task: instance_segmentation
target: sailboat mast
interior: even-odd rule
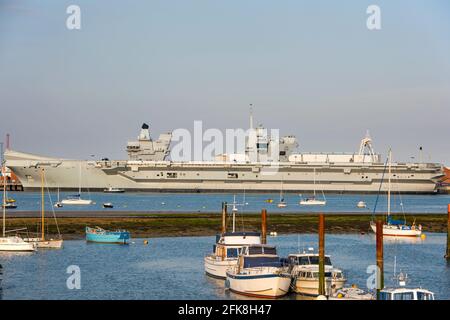
[[[280,203],[283,199],[283,180],[281,181],[280,192]]]
[[[45,216],[44,209],[45,205],[44,192],[44,168],[42,168],[41,171],[41,238],[43,242],[45,239]]]
[[[81,163],[80,161],[79,168],[79,195],[81,198]]]
[[[390,148],[389,150],[389,156],[388,175],[388,197],[387,202],[388,200],[387,207],[387,214],[388,218],[390,216],[391,208],[391,170],[392,152]]]
[[[236,206],[236,196],[234,195],[233,205],[232,214],[232,231],[234,234],[235,230],[235,218],[237,209]]]
[[[3,162],[2,164],[2,169],[3,187],[3,206],[2,204],[3,210],[3,237],[5,237],[6,233],[6,183],[5,168]]]
[[[314,200],[316,196],[316,169],[314,168],[313,176],[314,186],[314,192],[313,190],[314,194]]]

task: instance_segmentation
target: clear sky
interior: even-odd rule
[[[282,134],[296,134],[302,151],[356,151],[360,140],[369,128],[376,151],[384,154],[391,145],[396,159],[407,160],[418,155],[418,146],[423,146],[425,159],[450,164],[450,0],[351,1],[251,0],[176,0],[120,1],[103,0],[41,1],[0,0],[0,136],[10,133],[13,149],[46,155],[87,159],[93,153],[96,157],[125,158],[125,141],[136,137],[143,121],[149,123],[153,137],[176,128],[193,129],[193,120],[204,120],[204,127],[221,128],[248,128],[248,104],[254,103],[256,121],[270,128],[280,128]],[[382,30],[370,32],[366,26],[366,9],[371,3],[381,7]],[[81,30],[67,30],[66,25],[66,7],[75,3],[81,7]]]

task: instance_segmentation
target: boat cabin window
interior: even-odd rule
[[[228,173],[228,178],[232,178],[237,179],[238,177],[238,173]]]
[[[231,248],[227,249],[227,257],[232,258],[238,257],[238,248]]]
[[[276,248],[274,247],[261,247],[258,246],[254,247],[249,247],[249,255],[265,254],[276,255]]]
[[[379,295],[379,300],[391,300],[391,293],[387,292],[380,292]]]
[[[326,277],[332,277],[332,276],[331,272],[325,272],[324,275]],[[314,272],[314,278],[319,278],[319,272]]]
[[[412,292],[404,292],[400,293],[394,293],[394,300],[414,300],[414,293]]]
[[[261,267],[281,267],[281,263],[279,258],[277,257],[245,257],[244,260],[244,268]]]
[[[318,265],[319,263],[319,256],[310,256],[309,259],[310,260],[310,264],[314,265]],[[325,265],[331,265],[331,262],[330,257],[325,257],[325,262],[324,260]]]
[[[432,294],[423,292],[417,292],[417,300],[434,300],[434,298]]]

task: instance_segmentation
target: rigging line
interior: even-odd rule
[[[398,187],[398,181],[396,185],[397,186],[397,190],[400,203],[400,207],[403,215],[404,221],[405,226],[406,224],[406,217],[404,208],[403,199],[400,191]],[[396,176],[397,180],[399,179],[398,176]]]
[[[243,191],[243,206],[241,218],[242,230],[244,232],[245,232],[244,219],[244,212],[246,203],[246,199],[245,188]]]
[[[388,160],[388,158],[387,157],[383,171],[379,188],[376,199],[374,206],[374,208],[372,214],[372,219],[374,218],[378,202],[381,190],[382,184],[383,184],[384,176],[386,171]]]
[[[46,176],[44,174],[44,183],[47,190],[47,192],[49,200],[51,207],[54,220],[57,230],[59,238],[61,235],[58,223],[56,218],[56,214],[54,209],[54,205],[52,200],[49,188],[46,180]]]

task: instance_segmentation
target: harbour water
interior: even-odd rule
[[[65,241],[63,250],[59,250],[17,254],[0,253],[0,262],[3,266],[3,280],[1,294],[2,299],[240,299],[241,297],[224,289],[224,281],[211,279],[204,275],[203,260],[205,254],[211,251],[215,237],[174,237],[172,238],[151,238],[148,245],[143,244],[143,239],[134,239],[130,245],[118,245],[88,244],[83,241]],[[410,286],[421,286],[435,292],[437,299],[450,299],[450,266],[444,258],[446,238],[445,234],[429,233],[425,240],[385,240],[385,285],[393,284],[394,256],[397,261],[397,272],[402,271],[407,273],[411,281]],[[357,234],[343,235],[327,234],[326,239],[326,253],[331,254],[334,265],[343,269],[349,280],[347,284],[356,284],[362,288],[366,288],[366,283],[369,276],[366,272],[368,265],[375,265],[375,240],[372,234],[361,235]],[[269,244],[277,245],[282,256],[311,247],[317,248],[317,235],[303,234],[272,237],[268,239]],[[69,276],[66,269],[73,264],[80,268],[80,279],[81,289],[68,289],[66,283]],[[297,295],[291,294],[284,299],[299,299]]]
[[[58,210],[71,211],[97,211],[102,210],[129,211],[164,212],[215,212],[219,210],[223,201],[233,203],[233,194],[220,194],[190,193],[186,194],[146,193],[135,193],[109,194],[100,192],[90,193],[85,192],[82,197],[93,200],[95,204],[87,206],[66,206]],[[375,204],[377,196],[373,194],[329,194],[325,195],[327,202],[326,206],[299,206],[300,194],[286,194],[284,198],[289,206],[281,209],[276,205],[280,198],[280,194],[236,194],[236,202],[248,204],[241,208],[240,212],[258,212],[263,208],[267,208],[271,213],[278,212],[348,212],[371,213]],[[428,213],[446,213],[447,205],[450,201],[450,195],[438,194],[440,195],[393,195],[392,204],[392,211],[397,212]],[[17,200],[18,207],[14,211],[34,211],[40,209],[40,192],[10,192],[8,196]],[[386,198],[383,194],[378,200],[377,213],[386,210]],[[367,203],[367,208],[361,210],[355,206],[361,200]],[[114,209],[103,209],[102,203],[110,202],[114,205]],[[59,199],[63,199],[74,193],[61,192]],[[57,200],[56,192],[52,191],[51,196],[53,203]],[[47,210],[50,209],[50,202],[47,195]],[[265,201],[269,199],[273,199],[272,204]],[[305,193],[303,197],[311,196]],[[316,196],[321,199],[322,195]]]

